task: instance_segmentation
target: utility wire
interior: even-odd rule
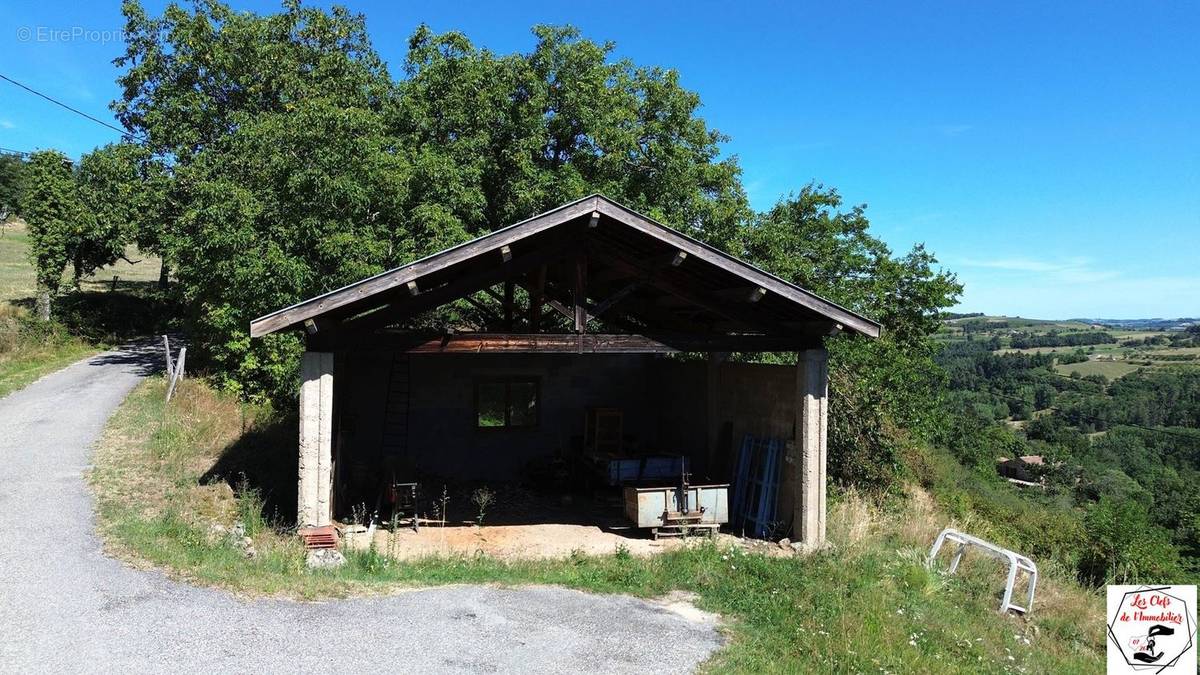
[[[0,147],[0,154],[8,154],[26,156],[30,156],[32,153],[25,151],[11,149]]]
[[[146,142],[145,138],[113,125],[32,88],[5,75],[0,74],[0,78],[10,83],[31,93],[65,109],[88,119],[120,134],[124,137],[133,139],[142,142]]]

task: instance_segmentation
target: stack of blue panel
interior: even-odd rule
[[[746,434],[737,458],[734,476],[731,515],[735,531],[740,530],[746,537],[767,538],[778,528],[777,504],[782,461],[786,443],[782,439],[762,438]]]

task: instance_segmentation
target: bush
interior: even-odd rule
[[[1080,576],[1096,585],[1110,584],[1177,583],[1185,580],[1185,571],[1181,565],[1178,551],[1171,543],[1169,533],[1152,523],[1145,507],[1131,500],[1103,497],[1099,503],[1090,508],[1085,520],[1086,541],[1079,565]]]

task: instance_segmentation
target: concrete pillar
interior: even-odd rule
[[[811,550],[824,546],[826,526],[826,479],[828,416],[828,376],[827,351],[822,348],[799,351],[797,360],[796,421],[795,448],[799,466],[793,468],[793,534],[804,549]]]
[[[334,354],[326,352],[306,352],[302,354],[299,429],[298,509],[297,526],[318,526],[331,524],[332,440],[333,398],[333,374]]]

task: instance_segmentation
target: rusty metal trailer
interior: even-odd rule
[[[690,533],[715,533],[721,525],[729,522],[728,496],[729,484],[709,485],[688,485],[682,493],[679,487],[626,487],[624,491],[625,513],[638,528],[649,528],[655,540],[660,536],[677,536]]]

